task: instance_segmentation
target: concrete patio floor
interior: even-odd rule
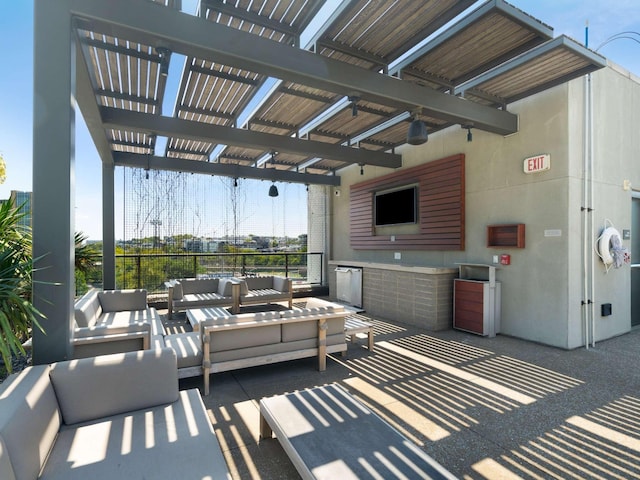
[[[369,353],[364,338],[349,346],[347,357],[331,355],[325,372],[317,372],[317,359],[305,359],[211,375],[211,394],[203,398],[234,479],[295,479],[299,476],[276,439],[260,440],[258,402],[261,398],[334,382],[343,386],[455,475],[461,479],[640,478],[640,330],[597,344],[595,348],[566,351],[499,335],[494,338],[485,338],[454,330],[433,332],[363,315],[374,324],[376,348]],[[181,380],[181,388],[202,387],[202,377]]]

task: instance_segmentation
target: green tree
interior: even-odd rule
[[[95,278],[95,272],[96,268],[95,263],[100,254],[97,248],[93,245],[87,243],[88,236],[82,232],[76,232],[74,236],[75,248],[75,267],[76,289],[76,295],[83,295],[88,289],[87,281],[91,278]]]
[[[30,228],[19,224],[23,215],[7,201],[0,205],[0,354],[8,372],[12,372],[12,360],[14,356],[25,353],[23,343],[29,338],[32,327],[42,329],[38,321],[43,316],[34,306],[32,302],[32,276],[34,260],[32,256],[32,240]]]

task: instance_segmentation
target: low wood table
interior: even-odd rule
[[[368,350],[373,351],[374,347],[373,324],[359,319],[355,316],[347,316],[345,319],[345,334],[349,336],[351,343],[354,343],[357,333],[367,333],[368,339]]]
[[[262,438],[271,438],[273,432],[303,479],[346,480],[364,478],[401,478],[446,479],[452,480],[456,478],[414,444],[352,396],[337,383],[260,400],[260,433]]]

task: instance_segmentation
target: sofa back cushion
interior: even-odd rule
[[[230,278],[224,278],[219,280],[219,284],[218,286],[217,293],[225,297],[232,297],[232,289],[234,282],[237,283],[237,280]]]
[[[291,320],[282,324],[282,342],[290,342],[311,339],[317,339],[319,334],[317,321],[301,321],[296,322],[294,317],[289,319]],[[339,317],[335,318],[328,318],[326,336],[329,337],[333,335],[337,335],[344,334],[344,317]]]
[[[230,330],[215,332],[211,335],[211,340],[210,353],[233,350],[280,343],[281,337],[280,325],[267,325],[259,327],[239,330]]]
[[[9,475],[5,477],[6,471],[11,471],[16,480],[29,479],[36,479],[55,441],[61,422],[60,413],[54,390],[49,379],[50,367],[42,365],[27,368],[7,378],[0,386],[0,458],[0,479],[13,478]],[[11,470],[6,466],[9,458]]]
[[[64,423],[69,425],[140,409],[174,402],[179,398],[176,354],[172,349],[164,348],[160,350],[147,350],[115,354],[62,362],[52,365],[50,373],[51,381],[55,390]]]
[[[102,308],[98,296],[98,291],[94,289],[87,292],[87,293],[75,302],[74,307],[74,314],[75,322],[77,327],[93,327],[102,313]]]
[[[292,284],[291,286],[291,281],[289,278],[285,277],[284,277],[277,276],[273,277],[273,288],[281,292],[291,292]]]
[[[173,285],[172,285],[171,289],[173,293],[172,298],[174,300],[181,300],[183,297],[182,280],[175,280],[177,281],[173,281]]]
[[[145,310],[147,307],[147,291],[142,289],[138,289],[136,290],[110,290],[98,292],[98,296],[103,312],[109,312],[130,311]]]
[[[191,294],[204,293],[214,293],[218,291],[219,278],[191,278],[189,279],[185,279],[180,281],[181,286],[183,295]]]
[[[249,290],[273,289],[273,282],[274,276],[259,276],[257,277],[246,277],[244,280]]]
[[[233,315],[225,317],[220,317],[202,322],[200,328],[202,329],[216,323],[221,324],[240,324],[248,322],[255,322],[262,325],[257,327],[233,329],[231,330],[218,330],[210,332],[210,351],[214,352],[253,347],[263,345],[278,343],[281,341],[281,331],[279,323],[272,324],[271,319],[279,319],[279,312],[271,311],[254,313]]]

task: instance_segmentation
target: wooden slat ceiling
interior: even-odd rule
[[[370,69],[384,67],[419,43],[473,4],[473,0],[458,1],[454,0],[399,1],[389,0],[373,1],[369,0],[352,1],[350,7],[335,21],[318,42],[318,53]]]
[[[575,42],[551,40],[551,29],[501,0],[478,2],[470,0],[352,0],[320,33],[312,47],[317,54],[342,61],[384,75],[388,74],[444,92],[463,96],[473,102],[503,108],[510,102],[604,66],[604,58],[582,54],[582,47]],[[396,106],[351,98],[281,79],[270,95],[257,101],[256,94],[269,80],[262,74],[206,60],[181,52],[186,58],[173,112],[162,112],[167,78],[160,73],[161,56],[155,47],[105,35],[80,26],[78,35],[98,105],[153,114],[171,115],[180,119],[291,137],[296,137],[371,150],[388,151],[405,142],[410,115]],[[301,34],[324,4],[323,0],[202,0],[199,15],[208,20],[278,42],[298,46]],[[167,139],[165,153],[166,157],[273,168],[316,173],[334,172],[347,164],[339,161],[278,152],[271,162],[271,150],[218,145],[215,141],[198,141],[173,136]],[[155,151],[156,135],[110,128],[106,133],[114,151],[150,155]],[[430,117],[417,113],[432,132],[452,125],[446,119]],[[168,8],[180,8],[180,1],[157,0]],[[253,115],[240,125],[241,116],[251,104]],[[554,48],[543,49],[545,44],[555,41]]]
[[[481,76],[461,86],[460,92],[464,92],[466,98],[479,102],[488,99],[499,99],[502,104],[508,104],[537,92],[547,89],[564,82],[568,76],[574,77],[578,74],[585,74],[594,70],[594,55],[587,51],[582,53],[576,49],[576,42],[565,36],[561,36],[495,69],[489,75]]]

